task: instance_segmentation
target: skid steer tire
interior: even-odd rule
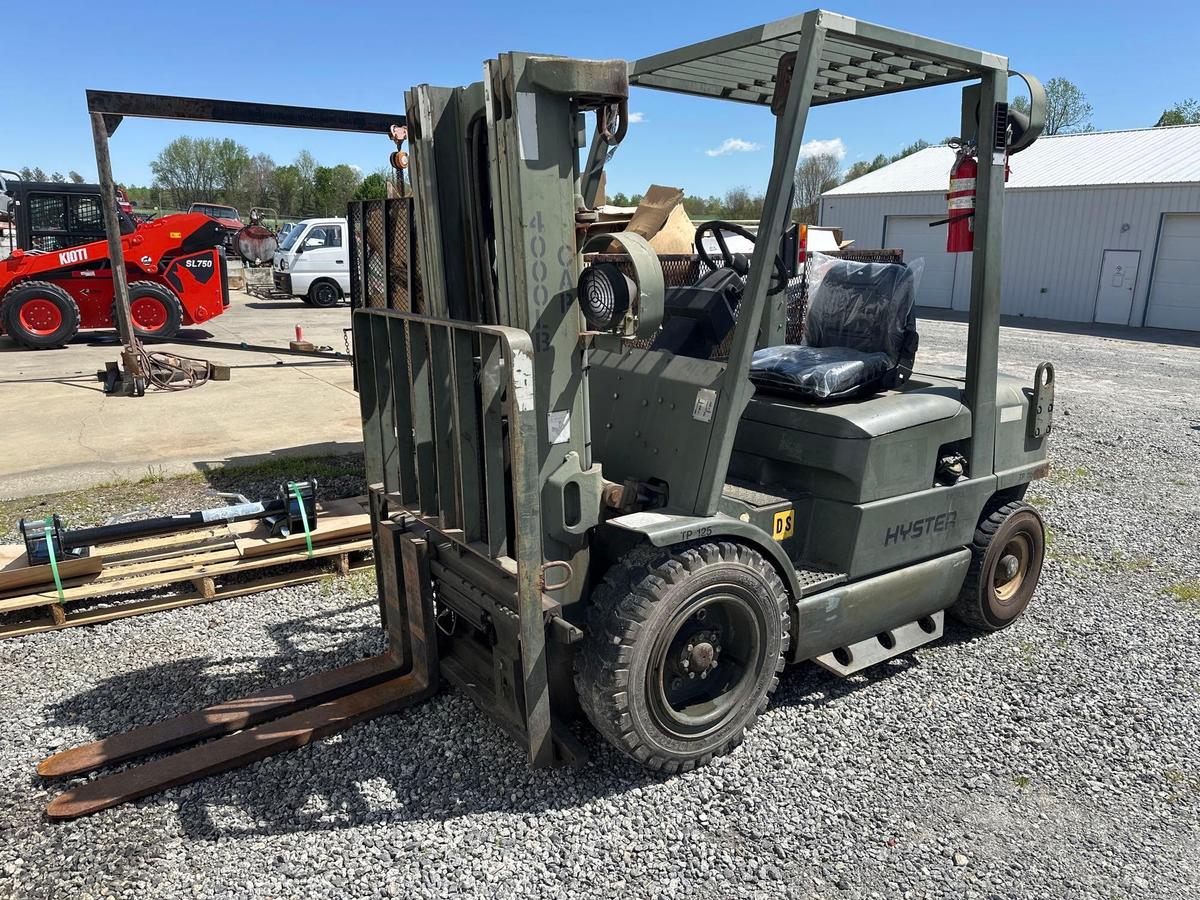
[[[183,309],[180,300],[168,287],[153,281],[137,281],[129,285],[130,304],[135,332],[140,336],[165,339],[177,336],[183,322]],[[114,327],[118,327],[115,303],[111,315]]]
[[[775,569],[757,551],[733,542],[710,542],[668,548],[638,547],[610,569],[601,585],[592,594],[586,635],[576,658],[575,686],[582,706],[592,724],[610,744],[648,768],[671,773],[689,771],[733,750],[766,707],[783,668],[789,641],[789,596]]]
[[[63,288],[50,282],[26,281],[13,286],[0,301],[0,320],[6,333],[18,344],[28,349],[55,349],[63,347],[75,337],[80,327],[80,312],[74,300]]]
[[[971,547],[972,561],[960,595],[948,611],[954,619],[981,633],[998,631],[1014,623],[1026,609],[1038,582],[1045,554],[1045,534],[1042,519],[1033,507],[1022,501],[1011,501],[986,511],[977,527]]]

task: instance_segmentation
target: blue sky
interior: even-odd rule
[[[479,79],[483,59],[511,49],[581,56],[635,58],[803,11],[806,6],[756,0],[592,4],[555,2],[321,3],[254,4],[236,1],[212,6],[212,15],[191,3],[54,2],[52,38],[46,39],[46,7],[15,2],[3,16],[7,63],[0,87],[0,168],[39,166],[47,171],[76,169],[91,181],[96,171],[83,95],[86,87],[323,106],[402,113],[404,88],[419,82],[454,86]],[[1009,56],[1013,66],[1044,78],[1064,75],[1080,85],[1095,108],[1094,123],[1099,130],[1151,126],[1164,107],[1200,91],[1200,31],[1193,3],[1163,2],[1140,8],[1127,2],[985,4],[845,2],[827,6],[848,15]],[[630,107],[640,118],[610,166],[609,191],[640,192],[653,181],[707,196],[739,184],[759,190],[766,182],[773,120],[767,110],[635,89]],[[284,163],[306,147],[323,163],[350,162],[368,172],[382,167],[392,146],[386,138],[294,130],[126,120],[111,143],[117,180],[141,185],[151,182],[149,162],[166,142],[181,134],[229,136]],[[843,164],[893,151],[919,137],[937,141],[958,128],[957,87],[821,107],[810,115],[806,138],[844,148]],[[727,143],[760,148],[709,154]],[[238,7],[256,11],[257,19],[230,12]]]

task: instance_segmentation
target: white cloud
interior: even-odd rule
[[[355,164],[349,164],[349,168],[357,174],[361,175],[363,171],[361,167]]]
[[[735,152],[749,152],[758,150],[761,145],[738,138],[727,138],[719,147],[706,150],[705,155],[712,157],[716,157],[728,155]]]
[[[628,117],[628,121],[630,124],[646,122],[644,113],[640,112],[631,112]]]
[[[812,140],[802,143],[798,157],[802,159],[809,156],[815,156],[825,154],[833,154],[840,162],[846,155],[846,148],[842,138],[835,138],[828,140]]]

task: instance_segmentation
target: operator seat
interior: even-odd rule
[[[763,348],[755,353],[749,374],[758,387],[816,402],[858,396],[896,387],[905,382],[911,374],[918,343],[914,307],[916,282],[923,265],[920,259],[910,267],[902,264],[862,263],[836,259],[827,269],[812,293],[800,344]]]

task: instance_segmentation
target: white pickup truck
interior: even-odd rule
[[[315,218],[304,220],[296,224],[283,240],[273,259],[273,282],[277,291],[302,298],[311,305],[319,307],[332,307],[349,293],[350,287],[346,218]]]

